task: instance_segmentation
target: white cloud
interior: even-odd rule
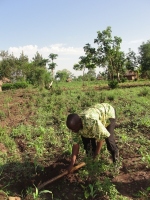
[[[136,44],[141,43],[145,40],[141,39],[137,39],[139,40],[133,40],[128,42],[128,44]]]
[[[52,44],[52,45],[40,48],[36,45],[28,45],[20,47],[11,47],[8,49],[9,53],[13,53],[15,55],[13,56],[19,57],[21,52],[23,51],[25,55],[26,55],[31,59],[33,58],[37,51],[45,58],[51,53],[55,53],[59,55],[64,55],[68,56],[73,55],[79,56],[79,57],[84,54],[83,48],[79,47],[78,48],[72,47],[68,47],[64,44]]]

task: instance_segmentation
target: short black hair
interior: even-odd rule
[[[69,127],[73,124],[75,124],[79,122],[80,118],[78,114],[74,113],[70,114],[67,116],[66,124],[68,128]]]

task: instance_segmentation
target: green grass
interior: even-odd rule
[[[38,166],[44,167],[46,159],[50,164],[55,160],[55,156],[65,155],[66,157],[70,157],[72,140],[70,131],[66,128],[66,117],[69,113],[74,112],[78,113],[83,109],[95,103],[107,102],[111,104],[116,108],[118,125],[115,131],[119,147],[120,148],[125,150],[127,154],[133,153],[141,156],[141,161],[146,168],[150,167],[150,161],[149,154],[145,153],[150,151],[150,142],[149,138],[150,116],[149,112],[150,108],[150,90],[149,86],[144,86],[125,88],[119,88],[111,90],[105,90],[99,89],[95,90],[96,85],[99,87],[108,84],[94,81],[92,82],[87,82],[83,88],[82,82],[60,83],[54,83],[53,89],[49,91],[45,90],[28,89],[24,89],[24,98],[30,98],[26,107],[20,106],[20,112],[23,114],[28,107],[29,111],[36,113],[30,119],[31,124],[27,125],[22,123],[16,127],[11,127],[13,129],[0,127],[0,143],[4,144],[9,151],[0,154],[0,172],[1,176],[0,183],[3,182],[2,190],[6,191],[13,196],[16,190],[10,190],[13,181],[18,181],[22,177],[22,173],[26,180],[32,176],[33,167],[29,164],[31,160],[34,164],[34,170],[36,171]],[[82,197],[78,196],[78,199],[86,198],[87,199],[93,198],[99,195],[104,195],[108,196],[112,199],[127,199],[116,191],[115,184],[112,184],[110,180],[106,179],[103,181],[96,178],[102,175],[105,171],[112,170],[112,165],[109,166],[105,160],[100,163],[95,164],[94,171],[93,170],[93,164],[85,167],[84,171],[80,171],[79,176],[83,179],[94,177],[91,182],[85,182],[81,185],[84,189]],[[0,112],[0,119],[3,120],[8,116],[8,108],[11,116],[11,111],[8,106],[12,99],[11,94],[15,94],[15,91],[10,91],[10,96],[6,93],[6,98],[3,105],[6,109]],[[19,152],[16,142],[17,139],[21,140],[25,146],[25,151]],[[8,165],[12,166],[10,169],[10,175],[15,172],[15,176],[11,177],[13,180],[5,177]],[[103,154],[108,158],[108,153],[105,145],[102,150]],[[82,158],[84,155],[84,151],[80,152]],[[132,148],[134,145],[140,148]]]

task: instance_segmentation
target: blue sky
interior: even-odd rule
[[[58,58],[54,61],[57,63],[56,71],[64,69],[67,69],[76,75],[83,74],[80,72],[75,72],[73,69],[73,65],[78,62],[80,56],[84,55],[83,48],[87,42],[94,46],[94,40],[97,36],[97,31],[103,31],[110,25],[112,29],[112,36],[117,36],[122,38],[122,49],[126,54],[130,48],[138,54],[138,47],[143,43],[150,39],[150,27],[149,18],[150,0],[0,0],[0,50],[8,51],[18,57],[22,50],[31,60],[37,51],[42,54],[43,58],[48,58],[49,53],[54,53],[58,54]]]

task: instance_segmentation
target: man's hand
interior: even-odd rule
[[[72,148],[72,151],[71,162],[68,168],[68,170],[69,174],[73,168],[74,164],[75,164],[76,158],[78,154],[79,150],[79,144],[74,144]]]
[[[71,173],[72,170],[74,165],[71,163],[68,168],[67,171],[68,169],[68,173]]]

